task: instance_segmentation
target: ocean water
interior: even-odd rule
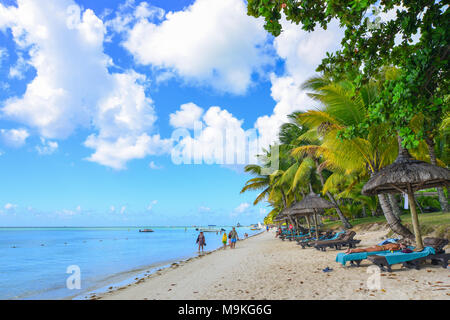
[[[174,227],[150,227],[156,232],[148,233],[139,232],[139,228],[123,227],[111,228],[0,228],[0,299],[82,299],[89,293],[112,285],[132,280],[139,274],[151,271],[174,262],[196,256],[198,247],[195,242],[199,233],[194,228]],[[73,271],[68,272],[68,267],[74,265],[80,269],[81,289],[68,289],[66,283]],[[221,246],[221,234],[206,232],[206,250],[211,251]],[[246,227],[241,227],[236,229],[241,239],[246,232],[251,236],[261,231],[253,231]],[[232,228],[224,227],[228,232]]]

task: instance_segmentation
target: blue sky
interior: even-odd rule
[[[270,209],[264,204],[252,206],[256,193],[239,194],[240,190],[250,176],[242,172],[242,164],[225,165],[217,162],[212,150],[217,146],[217,137],[228,131],[239,137],[254,131],[259,150],[276,141],[279,127],[293,111],[317,107],[298,87],[310,76],[326,52],[337,49],[342,32],[334,22],[327,31],[304,32],[297,26],[284,22],[284,32],[276,40],[264,30],[262,21],[246,15],[245,3],[241,0],[152,1],[32,0],[0,1],[0,226],[196,225],[203,224],[246,224],[261,221]],[[197,146],[204,152],[201,164],[173,164],[172,151],[176,144],[185,148]],[[252,154],[235,145],[223,152],[246,153],[246,163],[251,162]],[[173,132],[189,132],[190,137],[174,141]],[[194,123],[202,125],[194,137]]]

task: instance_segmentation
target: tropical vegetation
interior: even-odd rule
[[[279,144],[270,146],[260,157],[260,165],[248,165],[244,170],[253,175],[240,192],[259,190],[254,204],[266,201],[272,209],[264,221],[268,223],[285,208],[300,200],[311,190],[324,196],[336,206],[324,214],[339,220],[343,227],[350,228],[354,218],[383,215],[391,229],[398,234],[411,238],[413,233],[401,222],[402,196],[393,194],[361,195],[361,189],[370,177],[396,160],[400,146],[407,148],[414,158],[444,167],[449,163],[448,142],[450,117],[448,84],[449,80],[449,7],[445,2],[420,0],[414,2],[402,0],[354,0],[343,6],[342,1],[330,0],[304,1],[248,0],[248,15],[265,18],[265,28],[276,37],[282,33],[282,16],[307,31],[313,31],[319,26],[325,29],[331,20],[337,20],[345,31],[340,50],[327,56],[317,68],[318,75],[306,81],[302,87],[320,107],[307,106],[308,112],[294,112],[280,129]],[[430,190],[434,196],[417,196],[418,209],[449,212],[447,189],[440,188]],[[270,167],[270,155],[279,149],[279,169],[265,176],[262,169]],[[371,20],[376,12],[385,13],[392,10],[396,13],[392,19],[384,22],[377,21],[376,28]]]

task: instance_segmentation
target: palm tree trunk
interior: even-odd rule
[[[349,222],[348,220],[342,212],[337,202],[333,196],[330,192],[326,192],[326,194],[329,199],[335,206],[338,215],[345,229],[349,229],[353,227],[352,226]],[[318,159],[315,159],[316,171],[320,179],[321,185],[323,189],[324,183],[324,179],[321,171],[318,169],[319,165]]]
[[[414,239],[414,236],[409,229],[402,225],[399,218],[394,214],[388,200],[387,199],[385,195],[386,194],[378,194],[378,198],[385,217],[389,226],[392,231],[401,236],[405,238],[412,239]]]
[[[441,210],[444,212],[450,212],[450,207],[448,203],[448,200],[445,195],[444,191],[442,187],[438,187],[437,190],[438,194],[438,198],[441,206]],[[430,159],[431,164],[436,165],[437,165],[436,155],[435,152],[435,144],[434,140],[430,137],[427,137],[425,140],[428,148]]]
[[[362,207],[362,214],[364,218],[367,217],[366,208],[365,204],[363,204]]]
[[[401,212],[399,207],[398,204],[397,199],[396,199],[394,194],[389,193],[388,196],[389,201],[391,206],[394,213],[398,218],[401,221],[400,215],[401,217]]]

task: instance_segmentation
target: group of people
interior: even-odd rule
[[[227,240],[231,249],[235,248],[237,240],[239,240],[239,236],[234,226],[231,231],[227,234],[224,230],[222,238],[223,248],[226,249],[227,245]],[[205,245],[206,247],[206,240],[203,232],[200,232],[200,233],[197,238],[196,242],[198,245],[198,252],[203,252],[204,248]]]

